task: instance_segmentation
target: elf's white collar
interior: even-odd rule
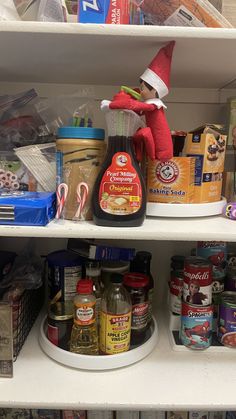
[[[161,99],[157,98],[152,98],[154,99],[149,99],[145,101],[145,103],[150,104],[155,104],[157,107],[159,109],[163,107],[164,109],[168,109],[167,108],[164,104]]]

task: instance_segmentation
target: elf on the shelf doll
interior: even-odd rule
[[[161,99],[168,94],[169,90],[170,71],[173,49],[176,42],[172,41],[160,49],[157,54],[148,67],[140,77],[140,92],[142,101],[135,99],[128,94],[122,91],[115,96],[109,106],[110,109],[128,109],[144,115],[146,120],[146,127],[139,130],[134,136],[134,140],[137,145],[140,140],[144,139],[147,153],[152,160],[157,159],[163,161],[173,158],[173,147],[171,133],[166,119],[164,110],[166,108]],[[140,147],[135,147],[138,152],[137,159],[141,160]]]

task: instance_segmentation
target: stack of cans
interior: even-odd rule
[[[196,256],[190,256],[185,259],[184,269],[183,290],[183,296],[181,316],[180,338],[183,344],[184,345],[192,349],[196,349],[200,350],[208,348],[211,344],[212,340],[213,310],[212,299],[212,264],[209,260]]]

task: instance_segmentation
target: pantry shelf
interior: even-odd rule
[[[45,227],[17,226],[0,226],[0,236],[5,237],[28,237],[73,238],[117,239],[128,240],[128,239],[139,240],[171,240],[175,241],[210,240],[221,240],[225,241],[236,242],[236,226],[235,221],[230,220],[220,216],[213,217],[178,219],[174,218],[170,219],[166,218],[147,218],[141,227],[133,228],[121,228],[101,227],[97,226],[92,222],[76,222],[61,220],[57,221],[53,221]]]
[[[32,330],[14,366],[14,378],[0,380],[0,407],[26,407],[69,409],[98,409],[143,410],[147,409],[174,410],[231,410],[236,408],[235,392],[236,380],[235,366],[236,360],[236,351],[230,349],[225,353],[210,354],[206,351],[189,351],[181,353],[172,350],[168,339],[166,315],[161,312],[158,316],[160,335],[160,339],[156,348],[148,357],[132,366],[116,370],[103,372],[86,372],[62,366],[49,358],[42,351],[38,343],[38,333],[41,319],[39,318]],[[222,388],[224,392],[224,404],[222,404]]]
[[[153,57],[160,45],[174,39],[176,43],[172,67],[172,87],[211,88],[219,89],[226,85],[235,78],[236,58],[234,51],[236,36],[236,29],[144,26],[116,25],[102,25],[67,23],[13,22],[0,22],[0,51],[1,55],[0,78],[1,82],[10,82],[84,84],[117,85],[123,84],[132,85],[137,85],[140,75]]]

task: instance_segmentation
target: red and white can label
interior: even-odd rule
[[[59,331],[58,327],[53,326],[49,324],[48,325],[48,337],[49,341],[55,345],[55,346],[59,346]]]
[[[181,314],[181,305],[183,290],[183,278],[176,275],[175,274],[171,274],[170,283],[169,282],[170,298],[169,302],[170,304],[170,310],[175,314]]]
[[[183,300],[188,303],[195,305],[209,306],[212,302],[212,265],[205,260],[201,258],[189,257],[191,258],[186,258],[184,270],[183,293]]]

